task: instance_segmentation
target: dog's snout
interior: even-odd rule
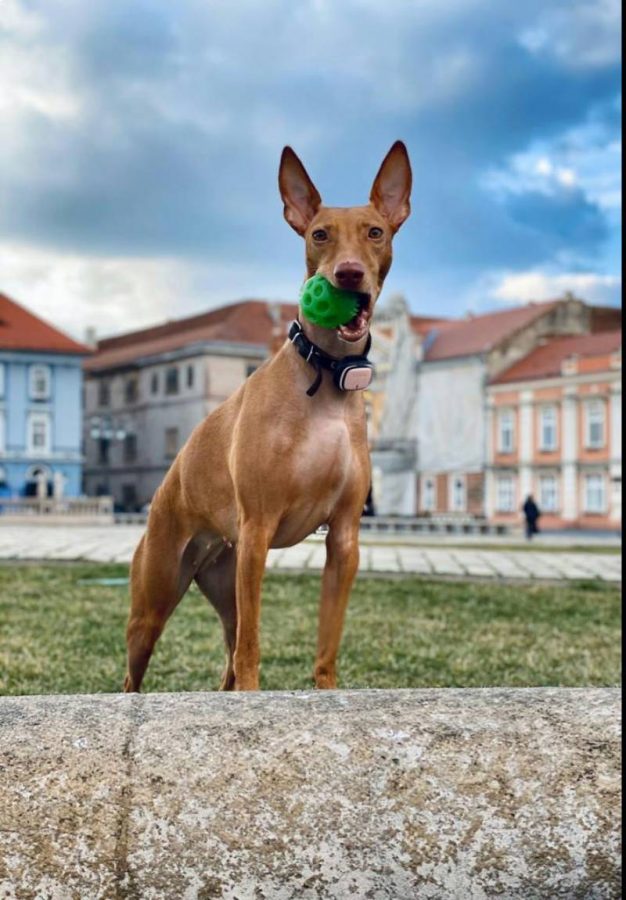
[[[333,273],[337,283],[341,288],[349,290],[358,290],[363,280],[365,272],[364,268],[359,262],[353,261],[347,261],[338,264],[335,268]]]

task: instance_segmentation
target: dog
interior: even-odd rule
[[[289,146],[282,151],[278,182],[287,222],[305,241],[307,278],[320,273],[337,287],[358,293],[359,311],[347,325],[327,330],[304,319],[294,325],[282,348],[258,368],[239,389],[197,426],[169,469],[151,504],[147,528],[136,549],[131,566],[131,605],[127,629],[128,667],[123,690],[138,691],[154,647],[166,623],[193,580],[215,608],[222,622],[227,659],[220,690],[259,690],[261,588],[268,550],[296,545],[323,524],[327,524],[326,559],[322,580],[317,649],[313,677],[316,688],[331,689],[337,685],[337,659],[346,608],[359,561],[359,524],[371,481],[363,391],[339,386],[336,372],[351,369],[353,356],[360,373],[366,372],[370,319],[392,260],[392,238],[410,213],[411,167],[405,144],[397,140],[379,167],[367,205],[347,208],[327,208],[297,155]],[[356,373],[352,387],[363,387],[367,381]]]

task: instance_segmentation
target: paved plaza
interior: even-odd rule
[[[621,555],[553,550],[482,549],[476,543],[462,548],[387,541],[372,543],[371,538],[361,543],[361,573],[406,573],[426,576],[469,577],[512,580],[518,579],[557,580],[598,579],[609,582],[622,582]],[[0,527],[0,560],[81,560],[86,561],[128,563],[144,529],[143,525],[87,526],[5,526]],[[268,559],[268,568],[284,571],[318,571],[324,566],[325,550],[322,536],[315,535],[300,544],[287,549],[271,550]]]

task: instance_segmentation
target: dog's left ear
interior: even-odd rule
[[[389,222],[395,234],[410,213],[410,195],[412,183],[412,173],[406,145],[401,141],[396,141],[391,148],[383,162],[374,181],[370,195],[370,201],[376,208]]]
[[[314,217],[321,204],[321,197],[314,185],[300,160],[291,147],[286,146],[282,152],[279,170],[279,188],[284,204],[284,216],[287,221],[297,233],[303,236],[309,224]]]

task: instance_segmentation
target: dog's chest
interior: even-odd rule
[[[328,519],[339,501],[349,480],[354,474],[354,456],[348,427],[343,418],[312,422],[306,439],[300,442],[297,451],[289,462],[285,463],[284,474],[287,499],[274,546],[284,546],[300,541]]]
[[[316,485],[318,490],[331,491],[341,488],[351,468],[352,458],[352,450],[348,428],[344,419],[339,417],[332,419],[321,418],[311,421],[307,439],[302,442],[295,459],[296,473],[299,484],[306,483],[307,478],[311,486]]]

